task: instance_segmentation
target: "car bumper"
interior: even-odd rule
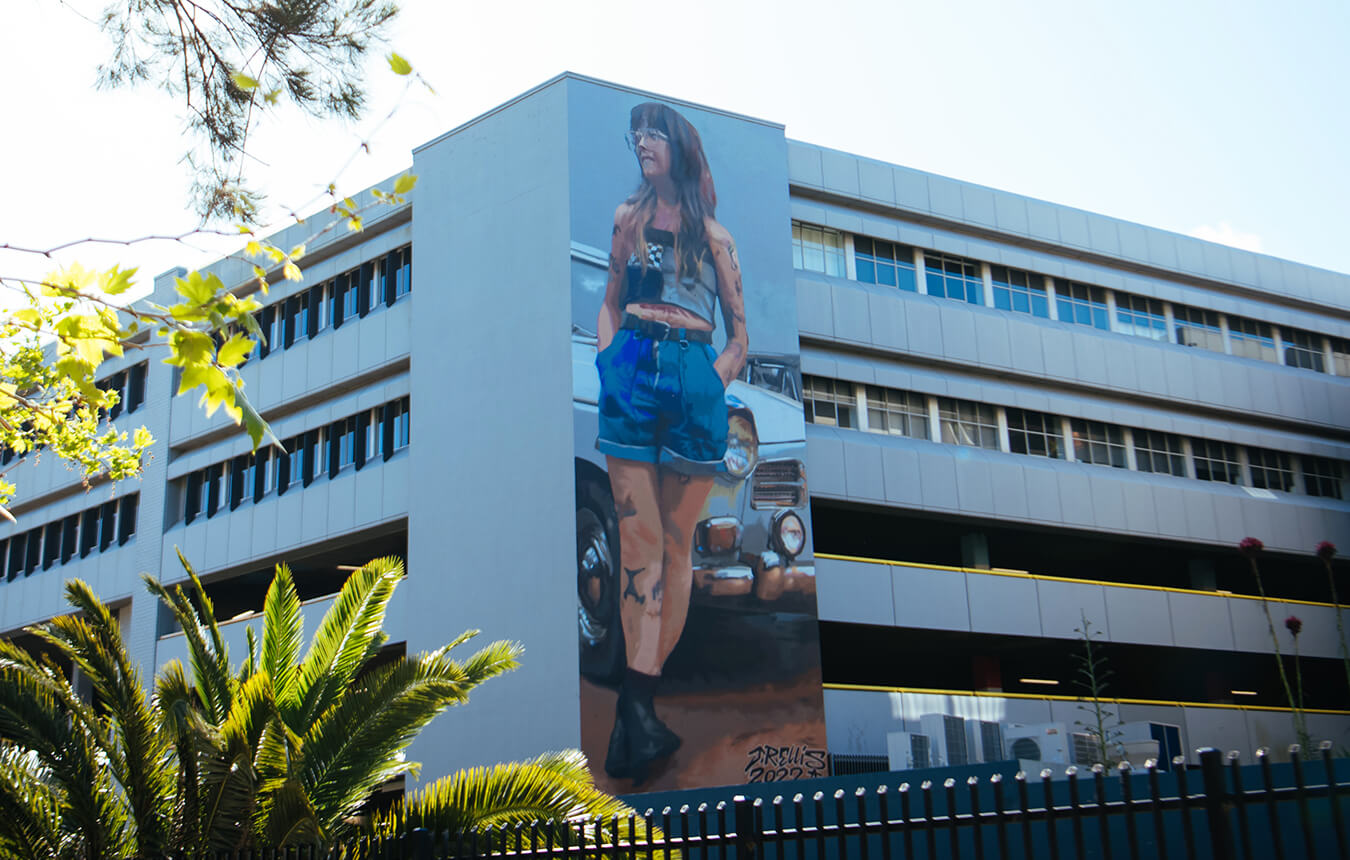
[[[704,599],[747,597],[766,602],[776,601],[788,595],[815,596],[814,564],[809,561],[786,562],[777,552],[767,551],[753,556],[742,556],[739,563],[720,565],[703,565],[695,567],[693,574],[694,594]]]

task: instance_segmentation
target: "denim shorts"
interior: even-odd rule
[[[703,343],[652,339],[630,329],[620,329],[606,348],[597,355],[596,362],[600,380],[598,450],[604,454],[628,460],[659,464],[687,474],[710,474],[724,471],[723,460],[727,445],[728,415],[723,384],[713,365],[713,347]]]

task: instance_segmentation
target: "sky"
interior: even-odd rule
[[[1031,0],[1027,2],[723,0],[657,4],[600,0],[556,2],[406,0],[387,41],[434,87],[434,92],[391,74],[381,52],[368,61],[369,108],[362,122],[318,121],[288,110],[265,118],[254,133],[249,177],[268,194],[268,219],[282,227],[289,211],[314,212],[329,181],[350,193],[410,167],[412,148],[566,70],[784,124],[788,137],[1334,270],[1350,273],[1350,4],[1342,0],[1223,0]],[[191,231],[198,221],[188,209],[185,126],[180,102],[156,88],[95,90],[96,67],[113,49],[95,23],[104,0],[7,0],[0,36],[0,175],[6,204],[0,212],[0,244],[41,250],[91,237],[121,240]],[[144,279],[175,266],[198,267],[238,247],[239,239],[198,236],[183,242],[78,245],[54,257],[0,248],[0,276],[41,276],[57,261],[138,266]]]

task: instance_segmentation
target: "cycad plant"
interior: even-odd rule
[[[0,640],[0,856],[22,858],[123,858],[300,844],[332,845],[362,836],[390,835],[412,826],[428,826],[454,837],[487,826],[542,819],[571,820],[626,814],[629,808],[594,788],[580,753],[554,754],[530,762],[466,771],[433,783],[383,817],[358,815],[376,787],[418,768],[402,754],[420,730],[447,707],[465,702],[473,687],[518,665],[519,645],[496,641],[461,661],[449,653],[474,635],[472,631],[434,651],[368,666],[387,638],[381,630],[387,605],[404,571],[398,559],[373,560],[349,578],[302,653],[304,634],[300,602],[289,569],[280,565],[265,598],[261,643],[247,630],[248,654],[233,664],[203,585],[184,559],[188,585],[165,587],[147,577],[148,589],[166,603],[184,630],[189,667],[175,660],[162,667],[148,697],[111,613],[83,581],[68,582],[65,596],[77,612],[28,629],[41,643],[38,655]],[[92,700],[78,694],[65,665],[74,665],[92,688]]]

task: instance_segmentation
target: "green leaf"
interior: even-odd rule
[[[255,345],[253,341],[241,334],[236,333],[217,350],[217,362],[227,367],[234,367],[243,362]]]
[[[260,83],[255,79],[241,72],[234,72],[231,77],[236,86],[242,90],[249,91],[256,90]]]
[[[185,278],[177,278],[175,282],[176,291],[190,304],[204,305],[212,301],[217,290],[223,285],[215,275],[204,277],[199,271],[194,271]]]
[[[389,64],[393,72],[401,76],[405,76],[411,73],[412,68],[409,62],[399,54],[391,52],[388,57]]]
[[[165,363],[182,367],[198,364],[208,364],[213,354],[214,344],[210,336],[202,332],[175,330],[169,337],[170,356]]]
[[[137,270],[136,268],[122,270],[116,266],[100,275],[100,290],[109,295],[118,295],[124,293],[133,285],[131,280]]]
[[[12,313],[12,317],[22,323],[35,327],[39,325],[41,321],[41,313],[35,308],[29,308],[22,308]]]
[[[405,173],[399,176],[395,183],[394,190],[394,194],[405,194],[411,191],[414,187],[417,181],[417,175]]]

